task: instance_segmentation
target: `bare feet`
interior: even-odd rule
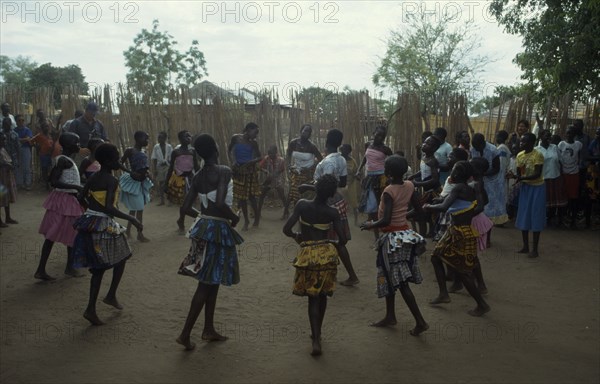
[[[206,341],[210,342],[215,341],[226,341],[228,338],[225,336],[219,334],[214,330],[210,331],[204,331],[201,338]]]
[[[528,247],[524,247],[520,250],[516,252],[519,253],[524,254],[529,253],[529,249]]]
[[[449,293],[455,293],[463,289],[463,285],[459,283],[460,284],[454,284],[449,287],[448,290]]]
[[[376,327],[382,327],[393,326],[397,324],[397,320],[394,318],[387,318],[387,317],[379,321],[369,324],[369,326]]]
[[[176,223],[177,223],[178,227],[178,233],[181,235],[185,234],[184,220],[178,219]]]
[[[83,317],[89,321],[92,325],[99,326],[106,324],[100,320],[97,316],[96,313],[91,313],[87,311],[85,313],[84,311]]]
[[[468,314],[475,317],[479,317],[486,313],[490,311],[491,309],[490,307],[486,305],[485,307],[481,307],[479,306],[472,310],[468,311]]]
[[[527,257],[532,258],[537,258],[539,256],[538,251],[533,251],[527,255],[529,256]]]
[[[487,287],[483,286],[485,287],[478,287],[479,291],[481,295],[486,295],[488,294],[488,290]]]
[[[349,279],[340,282],[340,285],[347,286],[353,286],[359,284],[359,282],[360,282],[358,278],[353,279],[347,278]]]
[[[46,281],[52,281],[57,279],[49,275],[45,272],[37,272],[34,274],[34,278]]]
[[[6,228],[9,226],[5,223],[0,221],[0,228]]]
[[[145,242],[143,243],[150,242],[150,239],[146,238],[142,233],[138,233],[137,238],[138,241],[141,242]]]
[[[318,339],[313,339],[312,344],[312,350],[311,355],[314,356],[320,356],[322,353],[320,340]]]
[[[181,336],[176,339],[176,341],[177,343],[184,346],[186,351],[190,351],[196,348],[196,344],[191,342],[189,338],[183,339]]]
[[[5,222],[8,224],[18,224],[18,221],[15,220],[11,218],[6,218]]]
[[[429,329],[429,325],[427,323],[423,323],[425,324],[418,325],[414,328],[408,332],[413,336],[418,336],[422,333],[428,329]]]
[[[252,226],[255,228],[257,228],[259,225],[259,220],[256,220],[254,221]]]
[[[438,297],[430,301],[430,304],[437,305],[435,304],[450,303],[451,301],[451,300],[449,296],[439,295]]]
[[[117,309],[122,310],[123,308],[123,306],[118,302],[116,298],[111,298],[105,297],[103,300],[104,303],[112,306]]]
[[[66,275],[77,278],[85,276],[84,274],[73,268],[66,268],[64,272]]]

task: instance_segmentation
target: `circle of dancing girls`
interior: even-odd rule
[[[149,135],[145,132],[137,130],[134,134],[135,146],[126,149],[121,160],[122,166],[127,161],[129,165],[129,170],[121,175],[119,180],[120,194],[120,200],[129,210],[129,214],[135,216],[141,224],[143,221],[143,212],[144,208],[150,201],[150,190],[153,184],[150,178],[148,157],[142,149],[148,145]],[[141,242],[151,241],[143,235],[142,230],[138,228],[137,240]],[[130,238],[131,221],[127,226],[126,235]]]
[[[377,214],[382,192],[387,184],[384,167],[386,157],[392,155],[391,149],[384,144],[387,133],[387,127],[380,125],[374,129],[372,141],[365,144],[365,154],[355,176],[360,179],[363,168],[366,166],[366,175],[361,184],[362,191],[359,203],[358,210],[363,213],[367,213],[369,220],[377,220]],[[377,240],[378,235],[376,229],[374,233]]]
[[[101,325],[105,324],[97,317],[96,304],[103,276],[106,271],[113,268],[113,275],[109,290],[103,301],[119,310],[123,309],[116,296],[116,292],[124,272],[126,261],[133,255],[124,234],[125,228],[113,219],[115,217],[127,220],[141,232],[142,228],[141,222],[133,216],[125,214],[115,207],[119,192],[119,181],[112,175],[112,171],[120,169],[119,152],[114,144],[104,143],[97,147],[95,156],[101,167],[99,171],[90,177],[82,192],[81,197],[87,205],[87,209],[83,215],[76,220],[73,226],[77,231],[73,246],[74,266],[78,268],[88,268],[92,275],[91,278],[88,305],[83,316],[93,325]]]
[[[370,325],[377,327],[391,326],[397,323],[395,312],[395,291],[399,290],[404,300],[416,322],[415,326],[410,332],[412,336],[417,336],[429,328],[420,311],[415,298],[408,283],[420,284],[423,280],[418,263],[418,258],[425,250],[425,241],[423,237],[409,228],[407,218],[409,202],[418,211],[422,210],[412,182],[403,180],[408,167],[406,159],[397,155],[392,155],[385,160],[385,174],[390,182],[383,191],[382,197],[379,207],[377,221],[367,221],[361,225],[361,229],[370,230],[378,228],[383,232],[376,243],[378,249],[376,262],[377,272],[377,294],[379,298],[386,297],[386,314],[383,319]]]
[[[293,295],[308,296],[308,310],[312,342],[312,355],[320,355],[322,327],[327,306],[328,296],[332,296],[335,289],[338,261],[338,251],[328,234],[332,224],[337,236],[339,245],[344,245],[346,241],[345,233],[342,227],[338,211],[328,205],[328,200],[335,195],[338,183],[336,177],[330,174],[326,174],[317,180],[315,185],[316,195],[313,200],[300,199],[295,206],[292,214],[283,227],[283,233],[287,236],[292,238],[300,245],[300,249],[293,263],[295,270],[293,289]],[[293,232],[293,227],[298,221],[300,225],[300,232]]]
[[[240,282],[237,246],[244,241],[234,228],[239,221],[239,216],[232,210],[233,198],[233,182],[231,168],[218,164],[219,151],[215,140],[209,134],[201,134],[195,140],[194,147],[199,156],[204,160],[204,166],[193,178],[190,190],[186,196],[182,209],[185,214],[197,218],[187,234],[191,241],[190,249],[179,268],[179,274],[191,276],[199,281],[183,328],[176,341],[188,350],[194,349],[195,345],[190,339],[192,329],[201,311],[205,308],[205,320],[202,341],[225,341],[226,337],[218,334],[214,327],[214,314],[220,285],[229,286]],[[200,213],[193,207],[193,203],[198,196],[202,205]]]
[[[172,203],[180,206],[179,217],[177,221],[179,234],[183,235],[185,232],[184,222],[185,214],[181,207],[184,201],[186,195],[190,188],[192,178],[194,174],[200,167],[194,149],[190,147],[192,136],[190,132],[186,130],[181,130],[178,135],[180,146],[173,150],[171,154],[170,162],[166,177],[166,183],[165,190],[168,200]]]
[[[77,232],[73,227],[74,221],[83,214],[83,210],[77,198],[78,193],[82,190],[78,168],[73,159],[80,149],[79,137],[75,134],[67,132],[60,135],[59,142],[62,147],[62,155],[58,156],[54,166],[51,170],[49,180],[53,189],[42,205],[46,210],[38,231],[45,238],[38,267],[34,275],[35,279],[48,280],[55,280],[46,271],[46,265],[55,241],[67,245],[67,264],[64,273],[73,276],[82,276],[73,268],[73,245]]]
[[[257,198],[260,196],[261,192],[258,180],[258,171],[257,164],[262,158],[256,139],[259,132],[259,128],[257,124],[251,122],[246,125],[242,134],[236,134],[232,136],[229,146],[228,152],[232,166],[234,189],[233,188],[234,199],[241,209],[244,219],[243,231],[248,230],[249,220],[247,202],[250,202],[254,215],[254,220],[253,227],[258,227],[260,220],[260,212],[258,211]]]
[[[485,301],[474,283],[472,273],[479,263],[477,252],[477,243],[479,235],[472,225],[472,220],[474,216],[483,210],[482,204],[477,205],[477,194],[475,189],[466,184],[473,174],[472,166],[466,161],[459,161],[453,167],[450,176],[455,185],[442,203],[431,205],[427,204],[422,207],[426,211],[449,212],[451,216],[451,222],[442,238],[438,241],[431,258],[439,290],[439,296],[429,303],[433,304],[450,303],[450,298],[447,289],[443,263],[453,269],[469,293],[475,300],[477,304],[476,308],[467,312],[473,316],[481,316],[491,309]]]
[[[311,142],[310,138],[312,134],[312,126],[309,124],[305,124],[301,127],[300,136],[290,141],[287,148],[286,155],[286,161],[288,169],[289,181],[289,188],[287,205],[284,211],[284,219],[289,213],[289,206],[293,207],[300,198],[299,186],[305,184],[312,182],[316,164],[321,161],[323,157],[317,147]]]

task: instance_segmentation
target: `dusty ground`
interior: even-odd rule
[[[397,301],[398,327],[378,330],[367,326],[384,315],[384,302],[374,296],[375,254],[370,248],[373,236],[354,227],[349,250],[362,283],[353,288],[339,287],[330,302],[325,320],[324,356],[311,358],[306,299],[291,296],[292,260],[297,247],[281,234],[280,211],[266,210],[261,228],[244,234],[246,241],[241,248],[241,284],[221,288],[216,316],[218,330],[231,338],[227,342],[207,344],[199,340],[203,322],[202,314],[192,335],[199,347],[190,354],[173,341],[182,327],[196,284],[193,279],[177,275],[176,270],[188,247],[188,240],[175,234],[176,207],[149,206],[144,215],[145,234],[153,240],[145,245],[133,241],[134,255],[128,264],[119,292],[124,311],[98,303],[98,314],[108,325],[92,328],[82,317],[88,294],[89,278],[68,278],[62,275],[66,256],[64,245],[55,246],[47,271],[60,279],[51,283],[38,282],[32,276],[37,265],[43,238],[36,233],[42,214],[43,193],[21,193],[12,211],[20,224],[2,230],[0,237],[1,299],[0,382],[69,383],[273,382],[322,382],[333,383],[400,382],[420,383],[443,382],[480,383],[484,382],[597,383],[600,379],[599,354],[599,269],[600,239],[598,231],[564,231],[548,230],[542,233],[541,258],[532,261],[514,252],[520,245],[520,234],[514,229],[494,229],[493,246],[482,257],[492,311],[483,318],[472,318],[465,312],[475,304],[466,294],[454,294],[452,304],[434,308],[426,303],[436,295],[436,285],[428,258],[420,260],[425,282],[412,288],[431,329],[417,339],[407,334],[413,322],[399,295]],[[111,276],[107,273],[100,297],[107,291]]]

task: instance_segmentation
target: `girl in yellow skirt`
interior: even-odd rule
[[[467,161],[459,161],[454,166],[450,176],[456,185],[442,203],[433,205],[425,204],[422,209],[429,212],[448,212],[451,216],[451,224],[434,249],[431,261],[433,265],[439,289],[439,296],[430,302],[432,305],[451,302],[447,289],[443,264],[454,270],[469,293],[475,300],[477,304],[476,308],[467,312],[473,316],[480,316],[491,310],[473,281],[473,270],[479,266],[479,262],[477,254],[477,242],[479,235],[477,231],[471,224],[473,217],[483,210],[483,204],[477,204],[478,198],[481,202],[483,197],[477,194],[476,190],[469,186],[467,182],[473,175],[473,168]]]
[[[347,242],[338,211],[327,204],[328,199],[334,196],[337,189],[338,181],[335,176],[328,174],[320,177],[315,186],[317,196],[312,200],[300,200],[296,205],[292,214],[283,228],[283,233],[287,236],[293,238],[302,247],[293,263],[296,270],[293,287],[293,294],[300,296],[308,296],[309,312],[309,318],[312,335],[312,355],[321,355],[321,331],[327,304],[327,297],[333,295],[339,261],[336,246],[327,238],[331,223],[338,237],[338,244],[343,245]],[[293,232],[292,229],[297,222],[300,222],[301,232]]]

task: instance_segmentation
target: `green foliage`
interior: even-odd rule
[[[514,61],[523,71],[522,78],[539,91],[545,100],[550,100],[571,91],[577,100],[600,94],[600,2],[596,0],[572,0],[568,1],[548,0],[520,0],[516,1],[500,0],[493,0],[490,7],[492,13],[508,33],[522,35],[524,52],[518,53]]]
[[[74,86],[80,93],[85,94],[88,90],[88,86],[82,73],[81,68],[77,65],[71,65],[64,67],[55,67],[50,64],[52,63],[45,63],[31,71],[29,84],[31,88],[42,87],[54,87],[54,102],[56,107],[59,108],[61,103],[61,93],[63,88],[69,86]]]
[[[5,84],[18,87],[27,88],[31,76],[31,72],[37,67],[37,63],[33,61],[30,57],[20,55],[15,58],[11,58],[2,54],[0,57],[0,76],[2,76],[2,83]]]
[[[311,118],[321,118],[330,121],[334,120],[337,115],[337,93],[327,89],[319,87],[308,87],[310,88],[303,89],[298,96],[300,100],[304,100],[308,104],[307,106],[311,113]]]
[[[159,31],[159,20],[153,20],[153,27],[151,31],[144,29],[134,38],[134,45],[124,52],[125,64],[128,69],[127,80],[129,87],[135,92],[153,101],[160,101],[167,96],[169,91],[172,87],[184,84],[191,87],[200,81],[202,77],[208,75],[204,55],[199,49],[199,44],[197,40],[193,40],[189,49],[184,54],[177,50],[177,41],[167,32]]]
[[[396,92],[415,92],[421,97],[423,113],[440,113],[443,100],[451,94],[471,91],[480,84],[477,76],[490,61],[489,57],[475,53],[480,45],[480,38],[477,37],[473,22],[466,22],[458,26],[453,30],[449,30],[449,25],[457,25],[453,21],[455,15],[445,14],[432,20],[424,13],[416,15],[410,15],[407,23],[399,31],[393,31],[387,41],[387,50],[372,78],[375,85],[386,87]]]

